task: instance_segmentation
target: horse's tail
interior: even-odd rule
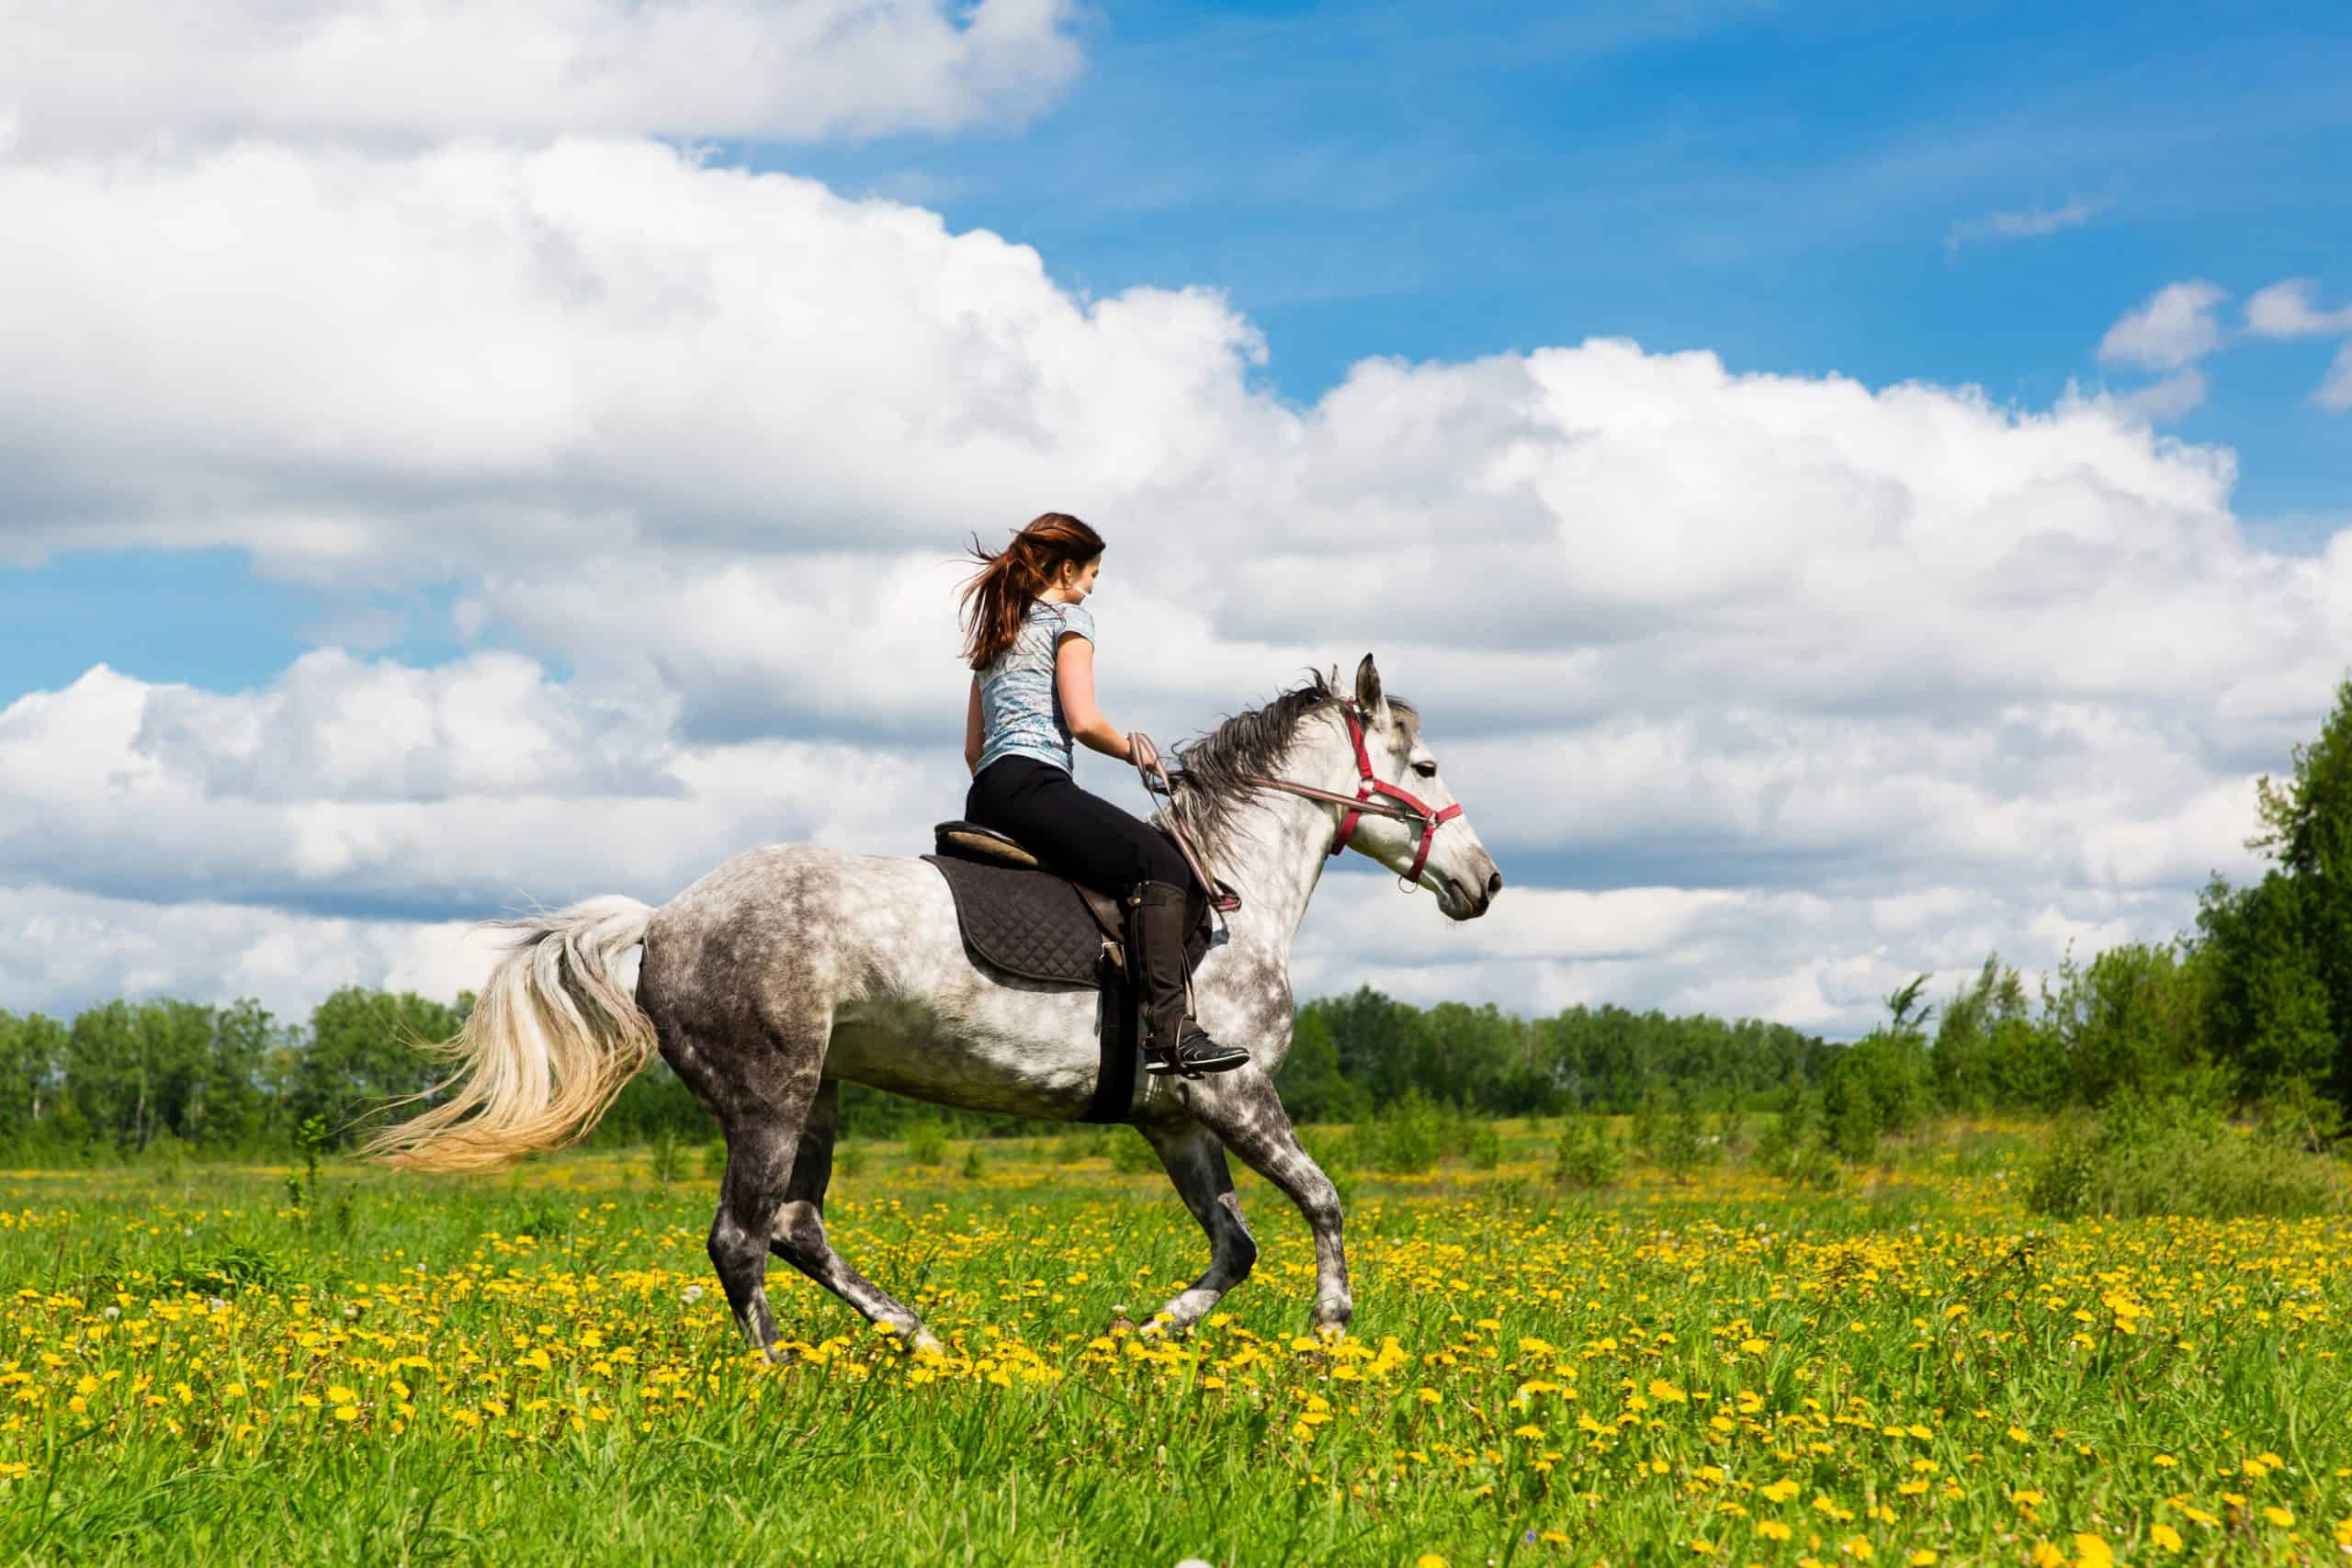
[[[615,972],[628,949],[644,942],[653,910],[633,898],[609,895],[535,917],[485,922],[522,932],[489,977],[469,1016],[454,1038],[424,1047],[458,1060],[458,1070],[428,1094],[457,1088],[450,1099],[369,1139],[368,1153],[408,1168],[449,1171],[495,1168],[530,1152],[562,1148],[584,1136],[658,1046],[654,1026]]]

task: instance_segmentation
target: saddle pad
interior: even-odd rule
[[[1100,926],[1069,881],[1045,872],[988,864],[930,854],[920,857],[937,867],[951,887],[964,942],[975,962],[1023,977],[1044,982],[1096,987],[1102,979],[1103,934]]]

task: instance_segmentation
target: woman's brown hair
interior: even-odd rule
[[[1018,638],[1027,609],[1055,580],[1066,561],[1082,566],[1104,551],[1104,541],[1092,528],[1073,515],[1046,512],[1019,530],[1002,551],[989,552],[975,535],[969,551],[981,567],[964,585],[962,599],[967,631],[964,653],[976,672],[990,663]]]

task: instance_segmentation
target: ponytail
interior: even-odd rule
[[[961,597],[966,630],[964,656],[976,672],[989,664],[1017,639],[1028,607],[1052,584],[1065,561],[1081,565],[1104,552],[1104,543],[1096,531],[1073,515],[1047,512],[1020,529],[1001,551],[989,552],[974,536],[969,553],[981,566],[964,586]]]

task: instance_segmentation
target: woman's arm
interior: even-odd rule
[[[1075,739],[1093,750],[1121,761],[1132,761],[1126,736],[1110,724],[1096,705],[1092,666],[1093,644],[1090,637],[1067,632],[1058,640],[1056,656],[1057,687],[1064,716]]]
[[[978,679],[976,672],[972,680],[967,708],[967,730],[964,750],[968,771],[976,773],[984,744],[982,708]]]

